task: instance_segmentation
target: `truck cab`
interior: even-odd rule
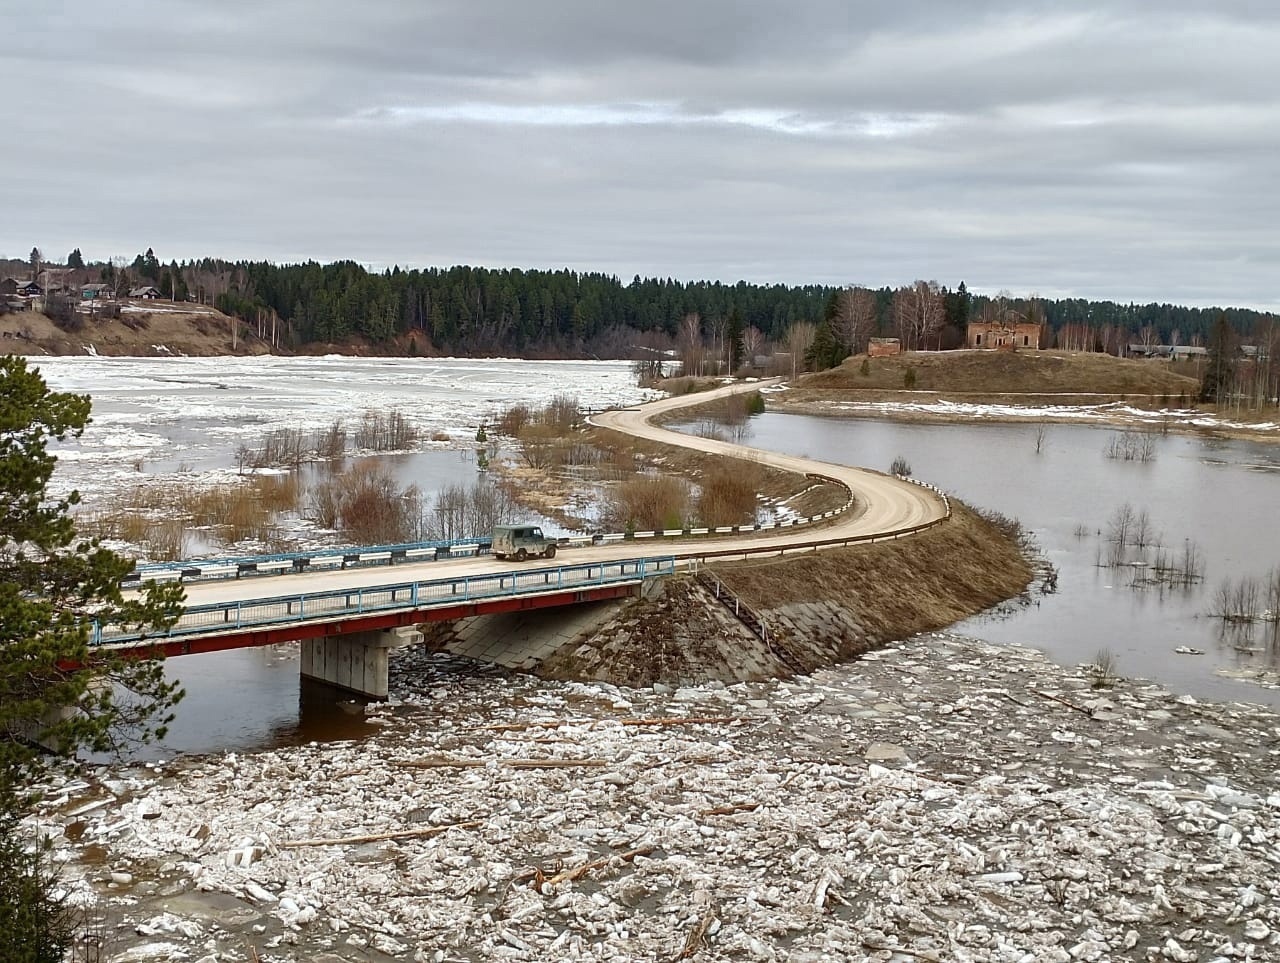
[[[518,561],[524,561],[532,556],[539,555],[547,559],[554,558],[556,551],[556,541],[544,535],[540,527],[533,525],[496,525],[492,534],[491,553],[498,559],[514,558]]]

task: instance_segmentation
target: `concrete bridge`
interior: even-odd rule
[[[387,569],[363,564],[394,552],[328,554],[344,564],[324,568],[276,562],[272,569],[289,575],[191,582],[187,587],[188,605],[179,622],[164,634],[146,636],[115,625],[94,626],[93,645],[145,654],[183,655],[301,640],[303,674],[375,699],[387,696],[389,650],[421,639],[414,626],[429,621],[580,604],[638,594],[646,580],[667,576],[713,558],[795,552],[910,535],[949,519],[950,507],[945,496],[926,486],[872,471],[779,454],[671,431],[650,423],[656,415],[758,388],[770,383],[741,384],[593,416],[593,424],[662,443],[741,458],[790,472],[818,475],[846,486],[853,496],[849,509],[832,515],[818,532],[800,525],[764,531],[701,530],[704,534],[671,542],[658,539],[612,541],[573,548],[570,560],[517,563],[497,560],[472,543],[470,557],[454,559],[449,551],[393,558],[395,580]],[[224,574],[239,575],[254,563],[239,561]],[[191,566],[177,566],[171,573],[191,573]]]

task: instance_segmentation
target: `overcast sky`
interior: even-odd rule
[[[58,260],[77,245],[90,260],[154,249],[164,261],[207,255],[280,261],[349,258],[379,267],[484,264],[764,282],[901,284],[919,277],[984,291],[1280,308],[1280,4],[1272,0],[1100,0],[1088,3],[904,0],[887,3],[738,0],[361,0],[39,0],[9,19],[0,55],[0,256],[25,257],[34,244]]]

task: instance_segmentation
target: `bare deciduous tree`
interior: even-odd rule
[[[754,359],[762,353],[766,342],[766,337],[760,329],[754,326],[749,326],[742,331],[742,343],[745,362],[754,365]]]
[[[800,321],[792,324],[786,332],[785,341],[791,354],[792,372],[792,381],[804,369],[806,356],[812,346],[816,332],[816,327],[812,322]]]
[[[928,341],[941,327],[945,317],[944,302],[937,282],[918,280],[912,285],[895,290],[893,301],[893,319],[896,332],[905,350],[918,350],[926,347]]]
[[[692,312],[682,318],[679,328],[677,349],[681,360],[682,373],[687,376],[702,376],[705,362],[705,347],[702,335],[700,314]]]
[[[864,287],[849,287],[840,292],[838,296],[836,315],[834,319],[835,334],[854,355],[866,351],[868,341],[875,329],[877,318],[877,306],[875,294]]]

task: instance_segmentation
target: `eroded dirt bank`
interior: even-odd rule
[[[789,676],[845,661],[884,642],[943,627],[1021,593],[1034,573],[1013,537],[957,503],[951,520],[912,537],[808,554],[710,565],[702,570],[702,580],[687,575],[667,580],[654,593],[627,603],[595,632],[549,657],[537,671],[548,678],[596,680],[625,685],[723,683]],[[717,602],[709,589],[718,580],[764,621],[764,639],[749,629],[726,605]]]

